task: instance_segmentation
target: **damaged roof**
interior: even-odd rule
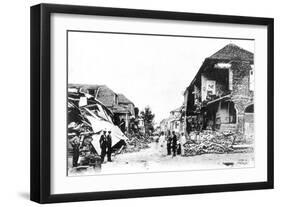
[[[114,113],[132,113],[130,109],[124,106],[120,106],[117,104],[133,104],[125,95],[116,93],[111,89],[105,85],[101,85],[77,84],[69,84],[69,88],[76,88],[83,93],[87,91],[87,93],[91,94],[94,98],[96,100],[103,104],[106,107]]]
[[[69,87],[79,88],[81,92],[87,90],[89,94],[90,94],[93,96],[104,105],[107,107],[110,107],[114,105],[115,103],[115,98],[117,95],[114,91],[105,85],[98,85],[80,84],[69,84]]]
[[[133,104],[133,102],[129,100],[126,96],[122,94],[118,94],[118,103]]]
[[[128,114],[131,112],[129,110],[124,107],[118,106],[119,105],[115,105],[110,109],[114,112],[112,113],[119,113]]]
[[[253,62],[254,58],[254,54],[232,43],[227,45],[218,51],[208,58],[208,59],[225,60],[244,60],[248,61]]]
[[[100,86],[98,90],[96,92],[96,99],[97,99],[105,105],[105,106],[110,107],[114,105],[115,105],[115,101],[116,93],[105,85],[101,85],[103,86]]]
[[[190,86],[192,86],[196,79],[202,72],[206,67],[208,65],[210,65],[210,63],[219,62],[219,61],[226,62],[233,60],[249,61],[249,62],[253,63],[254,61],[254,55],[253,53],[242,48],[232,43],[231,43],[229,44],[228,44],[224,47],[209,57],[205,59],[203,63],[197,73],[194,78],[189,85],[185,90],[184,94],[186,94],[186,93]]]

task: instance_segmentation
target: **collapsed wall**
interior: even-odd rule
[[[99,142],[100,137],[104,131],[111,131],[112,141],[112,146],[113,148],[118,145],[120,147],[126,144],[127,138],[119,128],[119,127],[114,124],[112,119],[112,115],[108,109],[99,102],[92,97],[90,99],[88,102],[84,100],[86,97],[78,93],[70,93],[68,100],[68,137],[71,138],[75,136],[81,137],[81,135],[92,138],[92,144],[98,155],[101,152]],[[81,103],[81,98],[83,101],[83,106]]]
[[[189,138],[184,145],[184,151],[183,155],[186,156],[192,156],[204,154],[215,154],[232,153],[251,152],[253,151],[253,147],[252,142],[246,142],[244,138],[241,136],[231,132],[225,132],[223,133],[210,130],[205,130],[201,132],[191,132]]]

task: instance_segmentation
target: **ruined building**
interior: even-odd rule
[[[113,114],[113,120],[115,124],[121,128],[122,132],[128,131],[129,129],[130,119],[131,117],[135,117],[135,107],[133,102],[128,99],[125,95],[116,93],[106,85],[97,85],[75,84],[69,84],[68,89],[69,90],[75,90],[80,93],[80,92],[88,94],[101,103]]]
[[[228,44],[210,57],[206,58],[193,80],[184,92],[184,98],[186,110],[186,131],[189,132],[193,130],[211,129],[220,131],[224,131],[228,130],[245,135],[245,137],[252,137],[254,132],[254,54],[233,44]]]

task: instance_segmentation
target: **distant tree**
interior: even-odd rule
[[[142,110],[140,114],[141,118],[145,121],[144,122],[145,135],[149,135],[149,132],[152,131],[153,131],[153,120],[155,116],[152,112],[149,106],[148,106],[146,107],[145,108],[143,112]]]

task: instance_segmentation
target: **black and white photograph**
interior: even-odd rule
[[[260,17],[138,9],[74,5],[41,4],[31,7],[31,145],[31,167],[30,178],[31,200],[42,203],[98,200],[177,195],[262,189],[272,189],[274,174],[273,130],[274,126],[273,43],[273,19]]]
[[[177,171],[230,170],[255,167],[255,40],[247,38],[235,38],[227,37],[133,33],[102,31],[68,30],[66,34],[67,44],[66,50],[67,78],[67,176],[169,172]]]
[[[110,207],[172,207],[176,206],[213,207],[267,206],[271,203],[281,203],[281,161],[281,138],[281,107],[281,80],[281,62],[277,57],[281,57],[281,13],[278,1],[252,1],[238,0],[229,2],[221,0],[172,1],[168,0],[81,0],[28,0],[1,1],[1,78],[1,135],[2,139],[0,181],[0,206],[7,207],[12,206],[37,207],[42,204],[63,207],[91,207],[95,206]]]

